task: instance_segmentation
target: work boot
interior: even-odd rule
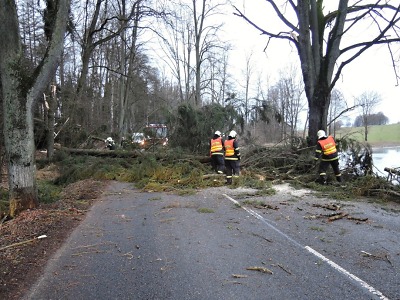
[[[322,185],[327,185],[327,180],[326,176],[320,176],[319,179],[319,183]]]
[[[226,184],[229,185],[233,184],[232,183],[232,178],[227,178],[226,180]]]

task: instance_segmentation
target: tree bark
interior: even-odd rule
[[[23,210],[34,208],[38,205],[38,198],[36,182],[36,166],[34,156],[35,149],[33,127],[33,109],[34,103],[43,93],[49,81],[54,75],[63,47],[64,35],[68,16],[69,0],[59,0],[58,5],[57,17],[52,37],[43,60],[33,74],[28,74],[24,65],[25,60],[20,35],[17,11],[15,1],[0,1],[0,33],[3,45],[0,49],[0,70],[3,96],[4,126],[5,147],[8,166],[9,196],[10,206],[10,216],[14,217]]]
[[[311,145],[315,145],[317,141],[317,137],[315,133],[319,130],[323,130],[326,131],[327,125],[327,118],[329,109],[330,97],[330,88],[326,85],[319,85],[317,84],[312,97],[309,101],[309,126],[308,130],[309,144]]]
[[[55,110],[57,99],[57,87],[55,81],[54,82],[50,87],[51,92],[50,94],[47,113],[47,120],[46,129],[47,157],[48,159],[52,159],[54,155],[54,143],[55,135],[54,137],[55,125]]]

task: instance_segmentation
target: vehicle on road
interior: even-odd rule
[[[146,143],[146,148],[148,148],[160,145],[163,146],[167,146],[168,142],[168,136],[167,138],[168,131],[168,127],[164,124],[149,124],[145,127],[144,132],[145,136],[146,134],[146,138],[145,145]]]
[[[132,134],[132,143],[139,146],[139,147],[144,148],[146,143],[146,139],[144,133],[140,132],[136,132]]]

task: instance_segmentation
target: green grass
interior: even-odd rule
[[[200,213],[214,213],[214,210],[209,208],[206,208],[202,207],[204,208],[199,208],[196,210]]]
[[[400,123],[396,124],[384,125],[378,125],[368,126],[368,133],[367,137],[368,141],[367,142],[373,145],[375,144],[377,145],[381,144],[400,145]],[[364,127],[345,127],[347,128],[342,128],[336,132],[336,138],[340,139],[345,137],[354,139],[360,142],[364,142]]]
[[[39,201],[42,203],[51,203],[56,202],[59,198],[62,191],[62,187],[54,184],[52,181],[37,181]]]

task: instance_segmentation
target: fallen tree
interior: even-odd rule
[[[70,154],[77,155],[88,155],[100,157],[110,157],[129,158],[133,158],[142,157],[146,155],[150,155],[155,156],[157,160],[169,157],[166,151],[160,152],[161,151],[155,152],[151,152],[141,151],[136,149],[132,150],[122,150],[116,149],[118,150],[100,149],[89,149],[73,148],[63,147],[59,145],[55,145],[55,150],[63,151]],[[209,163],[211,158],[207,156],[191,155],[180,155],[179,161],[191,159],[199,161],[201,163]]]
[[[59,145],[55,145],[55,149],[58,150],[63,151],[67,153],[81,155],[89,155],[101,157],[119,157],[124,158],[129,157],[133,158],[138,157],[143,155],[144,154],[137,150],[128,151],[122,150],[95,149],[85,149],[71,148],[63,147]]]

